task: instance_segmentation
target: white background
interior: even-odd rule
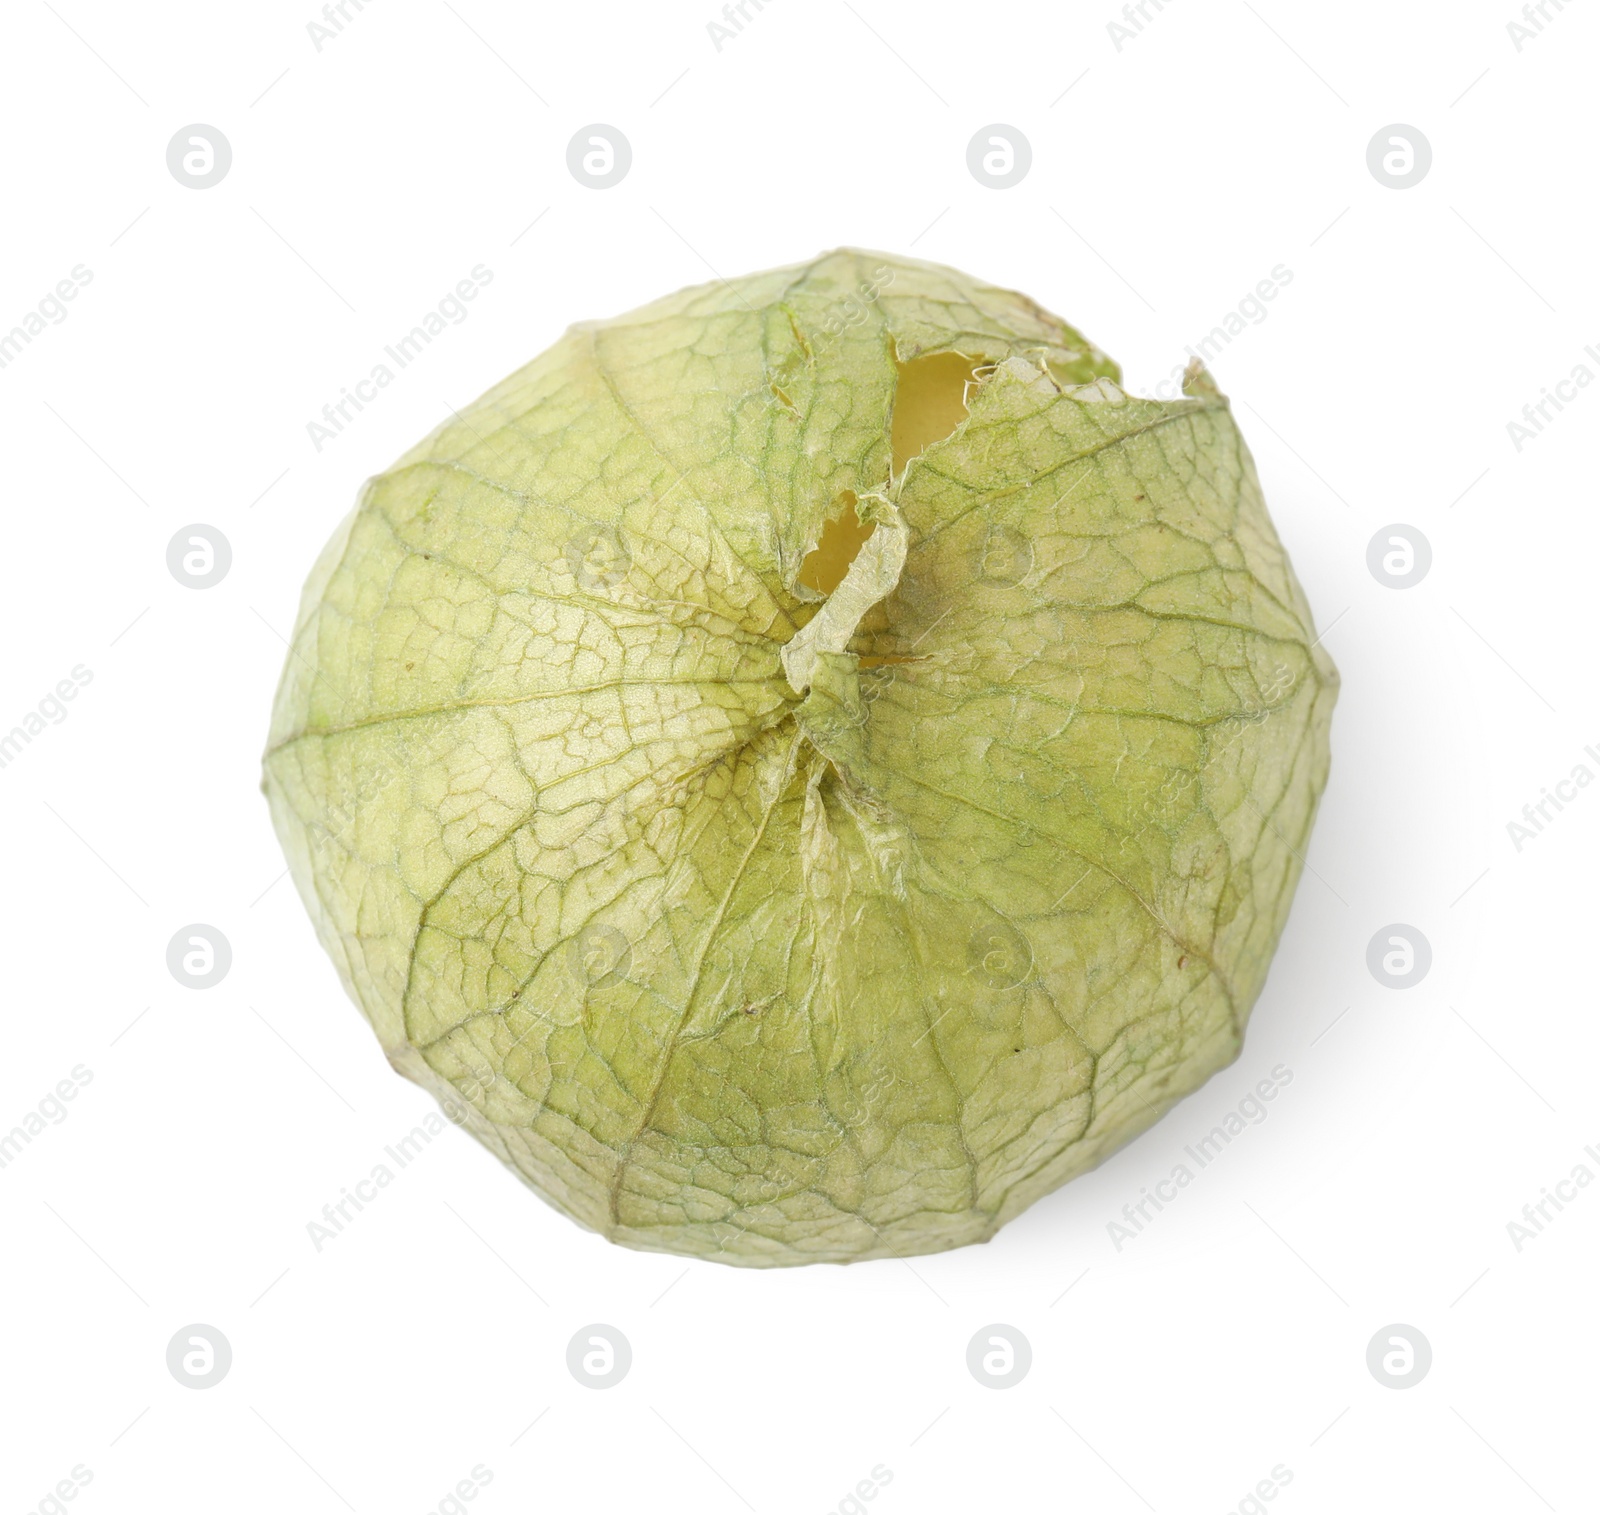
[[[494,1475],[467,1509],[727,1512],[1238,1511],[1280,1465],[1274,1512],[1594,1510],[1597,1184],[1517,1251],[1506,1226],[1599,1146],[1594,879],[1600,787],[1585,789],[1518,851],[1506,826],[1581,763],[1597,774],[1595,387],[1517,450],[1506,425],[1581,363],[1596,373],[1594,60],[1600,15],[1570,3],[1517,49],[1512,4],[1172,0],[1118,50],[1106,3],[935,8],[905,0],[773,0],[718,51],[712,0],[537,9],[499,0],[373,0],[317,51],[311,1],[236,6],[20,0],[6,12],[0,332],[82,263],[93,280],[0,374],[5,504],[0,732],[82,665],[93,679],[0,774],[6,859],[3,1135],[80,1064],[93,1079],[0,1173],[0,1507],[22,1515],[82,1464],[72,1511],[435,1512],[476,1465]],[[614,1248],[556,1215],[453,1128],[320,1253],[306,1226],[432,1106],[391,1071],[323,956],[289,882],[256,784],[269,707],[304,574],[363,479],[580,318],[612,315],[683,285],[794,261],[843,242],[937,260],[1034,295],[1124,362],[1131,388],[1151,387],[1280,263],[1292,282],[1212,365],[1256,453],[1271,507],[1344,678],[1330,784],[1293,914],[1241,1059],[1139,1140],[978,1247],[906,1262],[750,1272]],[[319,453],[306,425],[479,263],[493,282],[416,364]],[[1277,1063],[1294,1076],[1269,1113],[1120,1251],[1106,1227]],[[615,1389],[582,1387],[564,1365],[568,1339],[591,1321],[626,1333],[634,1368]],[[584,188],[566,170],[568,139],[594,121],[627,134],[634,167],[615,189]],[[216,188],[185,188],[165,166],[168,139],[195,121],[226,133],[234,164]],[[1398,121],[1427,134],[1434,166],[1414,189],[1380,185],[1365,163],[1373,133]],[[1385,988],[1365,964],[1373,933],[1398,921],[1427,935],[1434,966],[1416,988]],[[233,970],[206,992],[174,982],[166,943],[191,921],[226,933]],[[232,1372],[203,1392],[168,1374],[168,1339],[198,1321],[232,1342]],[[974,181],[966,144],[996,121],[1029,137],[1032,172],[1003,192]],[[200,521],[232,542],[229,576],[200,592],[168,573],[168,539]],[[1001,1392],[968,1373],[967,1342],[996,1321],[1028,1336],[1032,1372]],[[1368,572],[1368,540],[1396,521],[1427,535],[1432,572],[1400,591]],[[1404,1391],[1375,1381],[1366,1346],[1392,1322],[1428,1337],[1432,1371]],[[893,1473],[868,1507],[846,1499],[875,1466]]]

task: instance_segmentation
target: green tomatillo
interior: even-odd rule
[[[371,481],[312,571],[274,710],[264,786],[294,877],[324,944],[396,1069],[426,1087],[551,1205],[621,1244],[759,1266],[917,1254],[984,1240],[1035,1200],[1105,1158],[1236,1055],[1289,908],[1325,775],[1337,677],[1273,527],[1228,403],[1197,364],[1171,403],[1128,396],[1113,361],[1027,298],[930,264],[843,249],[795,266],[686,290],[617,319],[578,326]]]

